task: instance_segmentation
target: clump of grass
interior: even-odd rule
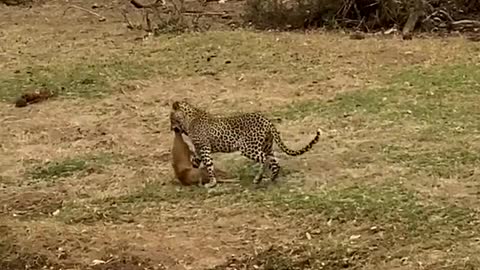
[[[109,155],[100,155],[96,156],[91,156],[68,158],[64,160],[55,161],[47,162],[47,163],[35,166],[29,170],[28,170],[26,174],[30,179],[35,180],[49,181],[57,179],[71,176],[75,174],[88,174],[88,173],[101,170],[104,166],[112,162],[113,157]]]
[[[48,162],[42,166],[39,166],[33,169],[29,174],[33,180],[38,180],[54,179],[71,176],[76,172],[82,171],[87,169],[87,162],[82,159],[71,159],[58,162]]]

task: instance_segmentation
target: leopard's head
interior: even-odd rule
[[[172,108],[170,114],[171,130],[178,132],[182,132],[188,135],[188,133],[191,121],[197,117],[202,116],[205,112],[195,107],[189,103],[185,101],[176,101],[172,104]]]

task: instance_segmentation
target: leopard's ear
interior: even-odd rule
[[[174,101],[176,102],[173,102],[172,107],[174,110],[179,110],[180,108],[180,103],[178,101]]]

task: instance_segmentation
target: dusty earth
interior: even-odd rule
[[[342,33],[311,32],[307,33],[264,33],[241,29],[231,30],[241,8],[241,2],[189,4],[194,8],[217,12],[224,10],[235,12],[233,17],[212,19],[210,32],[148,36],[144,31],[128,29],[120,9],[127,8],[132,22],[141,17],[127,2],[47,1],[31,8],[0,6],[0,122],[0,269],[365,269],[478,269],[480,262],[479,210],[480,118],[480,45],[460,37],[415,39],[406,42],[395,36],[374,36],[361,40],[352,40]],[[173,135],[169,130],[168,112],[172,101],[185,98],[214,113],[228,114],[237,111],[262,111],[274,119],[288,147],[300,148],[313,137],[319,126],[327,133],[311,152],[299,157],[279,156],[283,169],[277,185],[266,182],[257,188],[250,184],[257,168],[237,154],[215,154],[215,164],[239,178],[240,185],[224,184],[210,191],[197,187],[182,188],[174,178],[169,158]],[[59,92],[58,97],[22,108],[14,108],[13,101],[24,92],[46,87]],[[71,4],[87,8],[106,18],[103,22],[96,16],[75,8],[67,9]]]

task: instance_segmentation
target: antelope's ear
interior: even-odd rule
[[[176,102],[173,102],[172,107],[175,111],[176,110],[180,109],[180,103],[178,101],[174,101]]]

